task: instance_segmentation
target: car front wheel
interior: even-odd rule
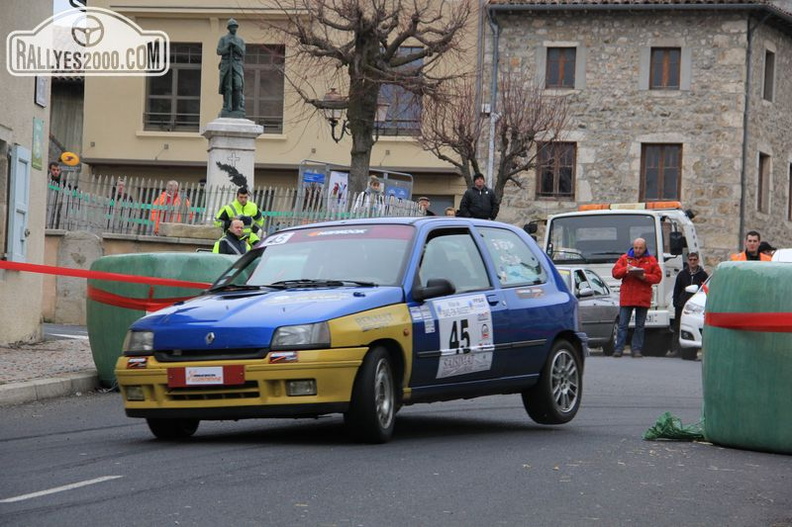
[[[611,330],[611,334],[609,339],[602,347],[604,356],[612,356],[615,350],[615,346],[618,334],[618,317],[615,321]]]
[[[148,418],[146,420],[149,428],[155,437],[166,440],[181,439],[192,436],[196,431],[200,422],[198,419],[166,419]]]
[[[345,421],[351,432],[357,439],[370,443],[385,443],[392,437],[395,421],[395,415],[397,406],[396,387],[392,364],[387,351],[383,348],[373,348],[366,356],[358,372],[354,385],[349,410],[345,415]]]
[[[555,343],[547,359],[538,383],[522,393],[523,404],[529,415],[535,422],[542,424],[560,424],[567,423],[575,417],[580,405],[582,393],[582,365],[579,354],[575,348],[567,341],[562,340]]]

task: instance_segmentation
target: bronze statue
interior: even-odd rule
[[[219,67],[219,93],[223,95],[223,106],[219,117],[245,118],[244,83],[244,68],[245,44],[243,39],[236,35],[239,25],[235,19],[231,18],[227,22],[228,33],[219,39],[216,53],[221,56]]]

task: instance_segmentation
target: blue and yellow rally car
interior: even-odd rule
[[[143,317],[131,325],[115,370],[128,417],[145,418],[155,437],[172,439],[193,435],[201,420],[229,420],[263,417],[311,417],[342,412],[350,431],[363,442],[386,442],[392,437],[396,413],[402,405],[518,392],[531,419],[544,425],[570,422],[580,407],[586,338],[579,328],[578,304],[549,260],[525,232],[504,223],[460,218],[426,217],[353,220],[315,224],[278,231],[239,259],[203,295]]]

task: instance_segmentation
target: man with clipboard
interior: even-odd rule
[[[632,247],[629,251],[621,256],[612,269],[612,276],[622,281],[620,292],[620,308],[618,332],[613,357],[621,357],[626,344],[629,322],[634,310],[635,313],[635,325],[631,345],[631,353],[634,358],[644,357],[641,352],[644,340],[644,325],[651,302],[652,296],[652,285],[660,282],[662,278],[662,272],[655,257],[650,254],[647,248],[646,240],[642,238],[636,238],[633,242]]]

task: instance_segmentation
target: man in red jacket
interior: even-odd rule
[[[647,249],[646,240],[642,238],[636,238],[631,249],[625,254],[621,256],[612,269],[612,277],[622,280],[620,292],[620,310],[618,332],[613,357],[621,357],[626,343],[629,323],[634,309],[635,313],[635,325],[631,345],[631,350],[633,358],[639,358],[643,356],[641,352],[644,340],[644,325],[651,302],[652,296],[652,285],[660,282],[662,278],[662,272],[655,257],[651,255]]]

